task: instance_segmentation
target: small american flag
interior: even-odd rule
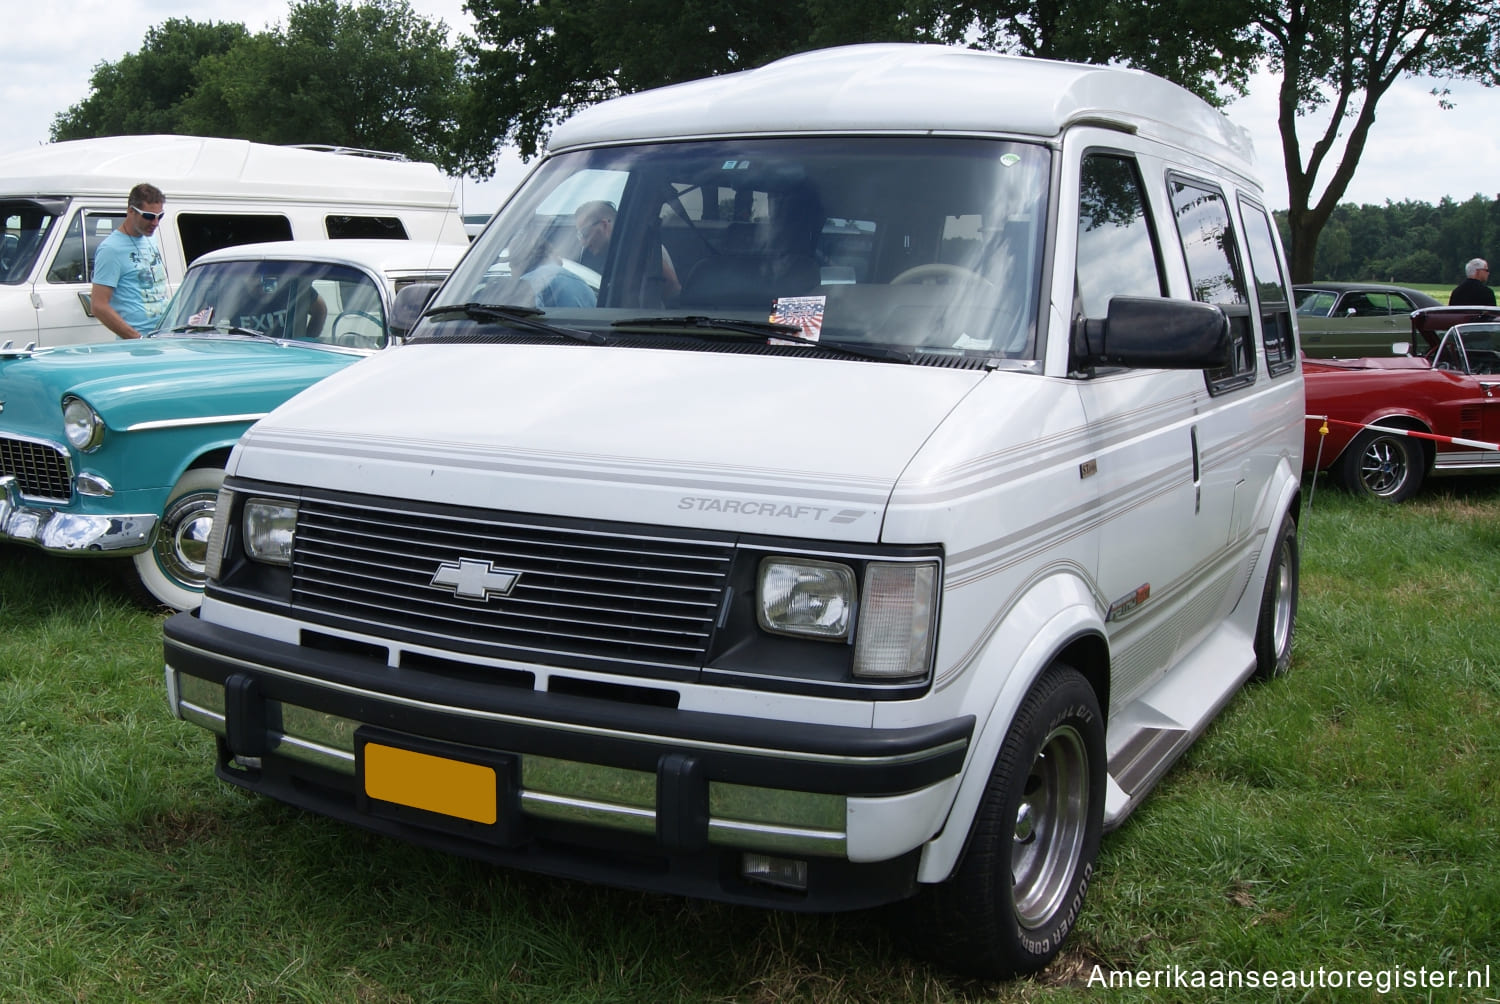
[[[209,306],[191,315],[188,319],[188,324],[195,326],[205,326],[211,324],[213,313],[213,307]]]
[[[796,325],[800,328],[804,337],[813,340],[819,339],[826,302],[826,296],[806,296],[802,297],[782,297],[775,301],[770,319],[772,323]]]

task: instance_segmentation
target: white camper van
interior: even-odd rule
[[[1103,830],[1120,824],[1247,680],[1288,670],[1296,612],[1303,392],[1286,266],[1243,131],[1187,91],[1144,73],[925,46],[873,45],[803,54],[751,71],[611,100],[574,117],[433,298],[408,345],[334,374],[256,423],[234,450],[215,512],[203,606],[166,622],[166,690],[174,714],[215,734],[218,776],[230,783],[405,840],[544,873],[773,908],[834,911],[912,899],[902,930],[947,965],[986,976],[1034,971],[1052,959],[1079,918]]]
[[[163,135],[97,138],[48,144],[0,158],[0,343],[51,345],[115,340],[91,314],[92,259],[100,242],[125,219],[127,192],[137,183],[148,182],[164,190],[166,216],[157,232],[170,286],[175,288],[193,259],[216,248],[262,241],[337,238],[408,238],[434,244],[466,241],[455,185],[434,166],[342,147],[280,147],[229,139]]]

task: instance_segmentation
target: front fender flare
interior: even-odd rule
[[[924,846],[917,879],[930,884],[947,879],[959,862],[999,752],[1018,707],[1033,685],[1065,652],[1083,643],[1099,649],[1102,665],[1078,667],[1094,685],[1103,709],[1107,702],[1107,644],[1103,618],[1104,606],[1081,568],[1054,568],[1044,577],[1037,579],[1013,605],[954,685],[968,687],[962,705],[976,715],[976,728],[956,795],[940,832]],[[1037,610],[1051,611],[1039,622]]]

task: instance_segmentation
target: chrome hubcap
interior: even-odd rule
[[[207,544],[212,525],[217,494],[194,493],[182,496],[172,502],[165,513],[157,537],[155,552],[158,562],[165,573],[178,582],[194,588],[202,588],[206,578]]]

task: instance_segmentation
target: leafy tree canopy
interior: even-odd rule
[[[51,132],[52,140],[70,140],[97,136],[188,132],[181,127],[180,101],[198,85],[198,69],[204,59],[227,52],[250,37],[242,24],[197,23],[186,19],[170,19],[148,30],[140,51],[128,54],[115,63],[100,63],[93,71],[89,96],[55,117]]]
[[[1412,75],[1475,80],[1486,85],[1500,84],[1500,50],[1492,29],[1500,20],[1500,0],[1263,0],[1250,6],[1252,29],[1271,66],[1281,76],[1278,121],[1289,196],[1288,220],[1294,281],[1314,279],[1318,239],[1351,182],[1376,118],[1377,104],[1399,78]],[[1309,125],[1307,114],[1320,111],[1327,124],[1306,143],[1298,128]],[[1413,151],[1414,169],[1418,160],[1438,151]],[[1326,168],[1326,181],[1321,195],[1314,188]]]
[[[150,132],[226,136],[270,143],[317,143],[385,150],[436,163],[454,174],[491,169],[488,154],[479,164],[465,161],[457,131],[459,110],[466,106],[466,76],[459,52],[447,43],[445,25],[416,14],[406,0],[303,0],[291,6],[286,24],[252,36],[239,25],[201,25],[174,19],[148,32],[141,51],[96,68],[90,97],[57,117],[52,131],[53,139]]]

